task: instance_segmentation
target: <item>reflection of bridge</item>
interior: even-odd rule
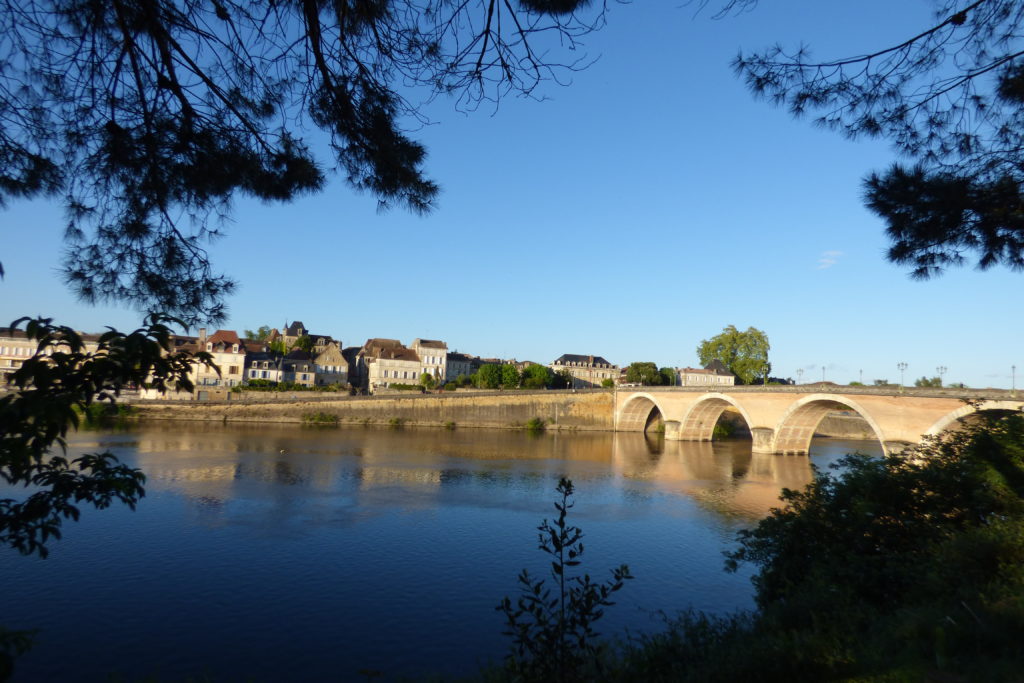
[[[806,453],[816,428],[827,413],[844,408],[852,409],[868,423],[887,452],[899,451],[929,435],[934,435],[956,424],[957,419],[981,410],[1024,410],[1024,399],[1017,399],[1009,392],[994,391],[982,393],[968,390],[959,395],[947,390],[914,390],[904,393],[871,388],[805,385],[781,387],[728,387],[717,393],[695,388],[666,388],[648,387],[616,392],[614,409],[616,431],[644,431],[659,414],[665,425],[665,438],[671,440],[710,441],[716,423],[725,410],[735,411],[747,422],[753,438],[753,451],[757,453]]]

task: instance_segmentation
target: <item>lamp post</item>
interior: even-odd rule
[[[940,379],[940,387],[944,386],[943,378],[948,369],[946,366],[938,366],[936,369],[938,375]]]
[[[904,373],[908,366],[907,362],[898,362],[897,367],[900,372],[900,393],[902,393],[904,388]]]
[[[1015,387],[1015,374],[1016,366],[1012,364],[1011,369],[1011,396],[1014,397],[1016,396]]]
[[[824,364],[822,366],[822,382],[824,383],[826,380],[826,368]]]
[[[804,372],[804,368],[800,368],[795,372],[797,372],[798,380],[798,384],[802,384],[802,376]]]
[[[863,386],[863,371],[861,368],[859,371],[859,380],[858,380]]]

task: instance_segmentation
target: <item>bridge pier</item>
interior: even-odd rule
[[[775,451],[773,446],[774,436],[774,430],[770,428],[759,427],[751,428],[752,444],[752,453],[773,454]]]
[[[682,435],[681,422],[677,420],[673,420],[663,419],[664,431],[664,438],[668,441],[678,441],[682,440]]]

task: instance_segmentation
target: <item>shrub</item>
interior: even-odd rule
[[[322,412],[308,413],[303,415],[302,420],[304,424],[317,425],[337,425],[339,422],[339,417],[336,415],[327,413],[320,411]]]
[[[513,638],[513,649],[506,661],[506,670],[516,680],[565,682],[594,679],[593,665],[601,650],[593,626],[603,616],[605,607],[613,605],[610,597],[623,587],[625,581],[633,578],[625,564],[612,571],[611,579],[603,583],[595,583],[588,574],[571,575],[581,563],[584,549],[582,530],[567,523],[567,513],[574,505],[571,499],[575,491],[570,479],[561,478],[556,488],[561,500],[554,503],[559,516],[553,523],[545,519],[538,528],[539,549],[550,557],[552,588],[546,586],[546,579],[534,579],[525,568],[518,577],[520,592],[516,601],[506,596],[496,608],[505,615],[506,627],[504,634]]]
[[[535,417],[529,419],[524,426],[526,430],[533,431],[541,431],[545,430],[546,426],[545,421],[539,418]]]

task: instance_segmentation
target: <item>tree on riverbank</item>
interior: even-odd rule
[[[1024,415],[995,416],[923,443],[908,454],[875,458],[853,454],[834,466],[835,472],[819,472],[804,491],[783,491],[783,505],[752,529],[739,534],[739,547],[729,554],[730,567],[754,564],[757,611],[722,619],[690,611],[668,621],[665,631],[641,639],[604,664],[611,672],[605,680],[688,681],[900,680],[1015,681],[1024,667],[1020,638],[1024,624]]]
[[[732,325],[728,325],[720,334],[702,341],[696,351],[701,364],[705,367],[716,360],[722,363],[743,384],[750,384],[770,373],[771,366],[767,359],[770,346],[767,335],[761,330],[751,327],[742,332]]]

